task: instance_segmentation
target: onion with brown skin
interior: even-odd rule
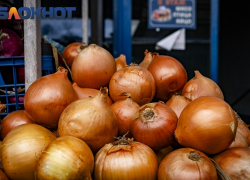
[[[119,180],[117,179],[125,180],[157,180],[157,173],[158,167],[157,158],[154,152],[147,146],[142,143],[133,141],[133,139],[127,139],[124,137],[118,139],[118,141],[111,143],[107,144],[96,154],[95,159],[94,180]]]
[[[176,114],[179,119],[179,117],[180,115],[183,110],[191,101],[190,99],[189,99],[184,96],[177,94],[175,95],[173,95],[166,103],[166,105],[170,107]]]
[[[9,179],[5,173],[0,169],[0,180],[9,180]]]
[[[248,148],[248,145],[246,140],[242,134],[237,130],[236,134],[235,139],[231,145],[230,144],[229,148],[238,147],[243,147]]]
[[[132,134],[130,130],[130,125],[134,115],[140,107],[139,105],[132,100],[130,95],[126,93],[124,93],[120,95],[122,96],[126,96],[127,98],[128,99],[118,101],[113,104],[110,106],[117,118],[118,128],[118,136],[122,136],[126,134],[127,137],[132,137]]]
[[[216,154],[221,152],[227,149],[231,144],[234,140],[236,134],[237,126],[237,118],[234,112],[230,106],[224,101],[219,98],[213,97],[201,97],[191,102],[185,107],[180,116],[178,122],[177,127],[175,131],[175,136],[178,142],[182,145],[186,147],[194,148],[203,152],[210,155]]]
[[[174,150],[172,146],[169,146],[167,147],[157,151],[155,151],[155,153],[157,157],[158,165],[160,165],[160,164],[165,157]]]
[[[241,119],[237,113],[236,113],[238,124],[237,131],[238,131],[243,135],[246,140],[248,144],[249,147],[250,145],[250,134],[249,125],[248,125]]]
[[[200,97],[205,96],[211,96],[220,98],[224,101],[224,97],[222,92],[219,86],[212,80],[211,79],[204,76],[198,71],[196,69],[195,73],[195,77],[188,81],[184,87],[182,91],[182,95],[188,98],[193,101],[194,100]]]
[[[90,88],[99,89],[102,87],[107,87],[112,76],[116,71],[116,64],[114,58],[108,51],[103,48],[99,46],[94,44],[90,44],[90,45],[83,49],[74,60],[71,68],[72,72],[72,76],[74,80],[80,87],[85,88]]]
[[[111,100],[112,99],[114,102],[125,99],[127,98],[119,95],[123,93],[125,92],[130,94],[133,101],[140,105],[141,106],[152,101],[155,93],[155,82],[153,77],[148,70],[139,66],[135,64],[132,64],[116,72],[111,78],[109,86]]]
[[[245,180],[250,179],[250,149],[248,148],[236,147],[227,150],[213,157],[213,158],[215,161],[220,167],[231,179],[232,180]]]
[[[139,65],[140,66],[146,69],[148,69],[148,68],[151,63],[153,59],[159,55],[159,53],[153,52],[148,52],[147,48],[144,53],[145,56],[143,60]]]
[[[57,72],[40,78],[31,84],[27,91],[25,95],[24,102],[25,111],[30,118],[37,123],[48,128],[52,129],[57,127],[59,118],[64,109],[70,104],[77,99],[76,95],[72,86],[72,85],[67,76],[68,70],[64,69],[63,67],[59,67]]]
[[[127,67],[126,56],[123,54],[122,54],[117,58],[115,59],[116,65],[116,67],[117,71],[125,67],[126,65]]]
[[[197,150],[189,148],[184,148],[173,151],[164,158],[159,167],[158,174],[158,180],[175,180],[173,179],[180,180],[217,180],[218,178],[216,170],[211,160],[203,153]]]
[[[132,134],[136,141],[142,142],[150,147],[154,150],[159,150],[164,148],[172,144],[174,139],[174,132],[176,128],[178,118],[177,117],[173,110],[168,107],[168,106],[161,102],[157,102],[159,103],[150,103],[143,106],[136,112],[131,123],[131,130]]]
[[[156,56],[149,66],[148,70],[153,76],[156,84],[156,88],[155,99],[166,101],[174,94],[181,91],[187,81],[187,74],[185,69],[181,63],[176,59],[172,57],[168,56],[161,55],[157,56]]]
[[[66,108],[61,115],[58,125],[58,132],[60,136],[73,136],[79,138],[88,144],[94,154],[107,143],[112,142],[118,133],[118,128],[116,116],[110,107],[107,102],[108,91],[107,88],[102,88],[99,92],[95,97],[91,98],[87,98],[75,101]]]
[[[2,141],[0,141],[0,169],[4,170],[3,169],[2,162],[2,149],[1,151],[2,147]]]

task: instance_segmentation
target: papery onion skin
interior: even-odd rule
[[[233,180],[243,180],[250,179],[250,149],[248,148],[236,147],[227,150],[213,157],[213,158],[215,161],[226,174]]]
[[[181,63],[177,60],[175,58],[168,56],[160,55],[156,57],[155,57],[153,61],[151,63],[148,68],[148,70],[153,76],[155,80],[156,85],[156,89],[155,98],[159,100],[166,101],[174,94],[181,91],[187,81],[187,74],[185,69]]]
[[[123,68],[127,65],[126,58],[127,57],[123,54],[122,54],[117,58],[115,59],[116,65],[116,67],[117,71]]]
[[[163,160],[159,166],[158,175],[158,180],[167,180],[171,179],[182,180],[216,180],[218,179],[216,170],[211,160],[203,153],[197,150],[189,148],[183,148],[174,151],[167,155]]]
[[[249,147],[250,145],[250,134],[249,125],[247,125],[236,113],[237,117],[238,124],[237,131],[238,131],[244,136],[248,144]]]
[[[203,152],[210,155],[219,153],[225,150],[230,146],[234,139],[236,134],[237,126],[237,120],[234,112],[230,106],[224,101],[219,98],[213,97],[201,97],[191,102],[185,107],[180,116],[178,122],[177,127],[175,131],[175,136],[178,142],[182,145],[186,147],[194,148]]]
[[[140,66],[146,69],[148,69],[149,66],[154,58],[159,55],[159,53],[155,53],[154,51],[154,53],[150,52],[148,52],[147,48],[144,53],[145,56],[143,60],[139,65]]]
[[[1,136],[2,139],[4,139],[7,134],[14,128],[17,126],[24,124],[30,123],[34,123],[29,117],[26,113],[25,110],[17,110],[12,112],[6,116],[5,117],[2,121]]]
[[[186,83],[182,91],[182,95],[188,98],[193,101],[194,100],[200,97],[205,96],[210,96],[217,97],[223,100],[224,100],[224,97],[222,92],[219,86],[212,80],[211,79],[204,76],[198,71],[196,69],[195,73],[195,77]]]
[[[53,133],[47,129],[39,125],[35,124],[24,124],[15,128],[9,132],[3,141],[2,152],[2,164],[5,172],[10,179],[17,180],[23,179],[28,180],[32,180],[36,178],[34,172],[37,161],[41,153],[52,141],[56,139]]]
[[[246,140],[242,134],[238,131],[236,133],[235,139],[229,147],[229,148],[238,147],[243,147],[248,148],[248,145]]]
[[[142,142],[143,143],[147,145],[154,150],[159,150],[164,148],[172,144],[174,139],[174,131],[175,131],[178,119],[176,115],[173,110],[168,107],[168,106],[161,102],[157,102],[159,103],[150,103],[143,106],[136,112],[131,123],[131,130],[132,134],[136,141]]]
[[[9,179],[5,173],[0,169],[0,180],[9,180]]]
[[[94,157],[92,152],[88,146],[85,142],[75,137],[69,136],[63,136],[65,137],[60,137],[53,141],[42,153],[37,163],[35,171],[35,175],[37,180],[53,179],[54,180],[82,180],[91,179],[91,175],[93,171],[94,165]]]
[[[146,69],[141,67],[137,65],[132,64],[116,72],[112,77],[109,84],[110,96],[113,101],[116,102],[116,101],[125,99],[127,98],[119,95],[125,92],[130,94],[133,101],[140,105],[141,106],[152,101],[153,98],[155,93],[155,82],[153,76]]]
[[[107,102],[107,88],[102,88],[99,92],[95,97],[91,98],[87,98],[75,101],[66,108],[61,115],[58,125],[58,132],[60,136],[73,136],[79,138],[88,144],[94,154],[101,148],[106,144],[112,142],[118,133],[118,128],[116,116],[110,107]]]
[[[70,104],[77,99],[77,97],[72,86],[72,85],[67,76],[68,70],[64,69],[63,67],[59,67],[57,72],[40,78],[31,84],[27,91],[25,95],[24,102],[25,111],[32,120],[37,123],[48,128],[57,128],[59,118],[64,109]]]
[[[167,155],[173,151],[174,149],[173,150],[172,146],[169,146],[165,148],[157,151],[155,151],[155,153],[157,157],[158,164],[159,166],[162,161],[166,156]]]
[[[154,152],[147,146],[139,142],[133,142],[126,145],[115,145],[112,143],[107,144],[96,154],[95,159],[94,180],[116,180],[120,179],[125,180],[157,180],[157,173],[158,167],[157,158]]]
[[[84,88],[90,88],[99,89],[102,87],[107,87],[112,76],[116,71],[116,64],[114,58],[108,51],[103,48],[99,46],[94,44],[90,44],[90,45],[82,50],[74,60],[71,68],[73,80],[81,87]]]

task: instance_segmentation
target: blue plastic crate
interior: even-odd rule
[[[25,84],[23,80],[20,80],[20,77],[17,77],[18,72],[17,74],[18,68],[24,67],[24,57],[22,56],[15,56],[11,57],[8,57],[0,58],[0,100],[2,104],[6,104],[6,110],[0,114],[2,119],[4,117],[12,111],[24,109],[23,103],[21,103],[22,99],[25,96],[24,91],[21,93],[8,94],[7,90],[8,91],[12,91],[17,92],[19,87],[21,89],[25,88]],[[55,66],[54,59],[52,56],[48,55],[43,55],[42,58],[42,74],[45,75],[51,74],[55,72],[56,71]]]

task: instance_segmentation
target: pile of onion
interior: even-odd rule
[[[182,95],[192,100],[192,101],[200,97],[205,96],[211,96],[220,98],[224,101],[224,97],[222,92],[220,88],[214,81],[209,78],[203,76],[200,72],[196,70],[195,73],[195,77],[188,81],[184,87],[182,91]]]
[[[116,72],[112,77],[110,81],[109,87],[110,95],[111,99],[115,102],[119,100],[127,99],[126,98],[126,97],[120,95],[125,92],[130,94],[133,101],[140,105],[141,106],[147,103],[151,102],[155,94],[155,82],[153,77],[148,70],[139,66],[135,64],[132,64]]]
[[[229,104],[219,98],[213,97],[201,97],[191,102],[185,107],[180,116],[178,122],[177,127],[175,131],[175,136],[178,141],[181,145],[199,150],[205,153],[210,155],[219,153],[227,149],[231,144],[235,138],[237,127],[237,117],[232,109]]]
[[[59,118],[64,109],[70,104],[77,99],[77,98],[71,83],[68,78],[67,73],[68,75],[68,70],[64,69],[63,67],[59,67],[57,72],[40,78],[31,84],[27,91],[25,95],[24,102],[25,111],[30,118],[35,122],[46,127],[51,128],[57,128]]]
[[[95,153],[106,144],[112,142],[118,133],[118,128],[116,116],[110,107],[107,102],[108,91],[107,88],[102,88],[99,92],[95,97],[91,98],[85,98],[74,102],[67,107],[63,112],[60,117],[58,125],[58,132],[60,136],[73,136],[79,138],[88,144],[91,149],[93,153]]]
[[[187,74],[185,69],[181,63],[173,57],[161,55],[157,55],[150,64],[148,68],[148,70],[153,76],[156,84],[156,88],[155,99],[160,99],[158,100],[166,101],[174,94],[181,91],[187,81]]]
[[[139,65],[140,66],[146,69],[148,69],[148,68],[151,63],[153,59],[159,55],[159,53],[152,52],[154,53],[147,51],[149,50],[145,50],[144,54],[145,56],[143,60]]]
[[[97,180],[119,180],[117,179],[126,180],[134,179],[143,180],[157,180],[157,173],[158,167],[157,158],[154,152],[147,146],[142,143],[133,141],[133,139],[127,139],[124,137],[118,139],[118,141],[111,143],[107,144],[96,154],[95,159],[94,179]]]
[[[9,178],[14,180],[27,179],[34,179],[34,172],[37,161],[39,157],[42,152],[52,141],[56,139],[53,133],[47,129],[39,125],[35,124],[24,124],[15,128],[11,131],[7,135],[3,141],[2,148],[2,164],[5,172]]]
[[[177,180],[216,180],[218,179],[216,169],[214,166],[213,162],[203,153],[197,150],[188,148],[183,148],[174,151],[167,155],[160,164],[159,166],[158,175],[158,180],[176,179]]]
[[[236,133],[235,139],[229,147],[229,148],[238,147],[243,147],[248,148],[248,145],[246,140],[242,134],[237,130]]]
[[[127,65],[126,58],[127,57],[123,54],[122,54],[117,58],[115,59],[116,65],[116,67],[117,71],[123,68]]]
[[[45,149],[40,156],[35,169],[35,179],[40,180],[51,179],[58,180],[62,179],[67,180],[91,179],[91,175],[93,171],[94,165],[94,158],[93,154],[90,149],[85,142],[75,137],[69,136],[63,136],[65,137],[60,137],[55,140]]]
[[[86,88],[92,88],[99,89],[102,87],[107,87],[112,76],[116,71],[116,64],[114,58],[108,51],[103,48],[99,46],[94,44],[90,44],[90,45],[83,49],[76,57],[73,62],[72,67],[71,66],[73,80],[81,87]]]
[[[143,106],[136,112],[131,123],[131,130],[132,134],[136,141],[142,142],[150,147],[154,150],[159,150],[164,148],[172,144],[174,139],[174,132],[176,128],[178,118],[177,117],[173,110],[168,107],[168,106],[161,102],[157,102],[159,103],[150,103]]]
[[[236,114],[238,123],[237,131],[238,131],[243,135],[246,140],[248,144],[249,147],[250,145],[250,134],[249,125],[246,124],[238,115],[239,114]]]

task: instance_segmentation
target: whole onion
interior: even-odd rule
[[[69,136],[63,136],[65,137],[60,137],[53,141],[41,154],[36,166],[35,171],[35,176],[37,180],[53,179],[54,180],[68,180],[91,179],[91,175],[93,171],[94,165],[94,158],[93,154],[87,144],[83,141],[75,137]]]
[[[158,180],[175,180],[173,179],[180,180],[216,180],[218,179],[216,170],[211,160],[203,153],[197,150],[189,148],[183,148],[174,151],[168,154],[159,165],[158,176]]]
[[[231,145],[230,144],[229,148],[238,147],[243,147],[248,148],[248,145],[246,140],[242,134],[237,130],[236,134],[235,139]]]
[[[12,112],[6,116],[5,117],[2,121],[1,136],[2,139],[4,139],[7,134],[14,128],[20,125],[24,124],[33,123],[33,122],[26,113],[25,110],[17,110]]]
[[[90,45],[82,50],[74,60],[71,68],[72,72],[72,76],[74,80],[80,87],[87,88],[92,88],[99,89],[102,87],[107,87],[112,76],[116,71],[116,64],[114,59],[112,55],[106,50],[105,49],[94,44],[90,44]]]
[[[200,97],[187,105],[182,112],[179,118],[175,132],[175,136],[180,144],[186,147],[194,148],[203,152],[210,155],[219,153],[227,149],[231,144],[234,140],[236,134],[237,126],[237,118],[234,112],[230,106],[224,101],[219,98],[213,97]]]
[[[155,151],[155,153],[157,157],[158,164],[160,164],[162,161],[166,156],[167,155],[174,150],[172,146],[169,146],[160,150]]]
[[[187,82],[182,91],[182,95],[192,100],[192,101],[198,98],[198,97],[207,96],[212,96],[220,98],[224,101],[224,97],[222,92],[219,86],[212,80],[208,78],[203,76],[199,71],[194,71],[195,73],[195,77],[191,79],[191,80]]]
[[[140,66],[146,69],[148,69],[148,68],[151,63],[153,59],[159,55],[159,53],[155,53],[154,51],[154,53],[150,52],[147,51],[149,50],[145,50],[144,54],[145,56],[143,60],[139,65]]]
[[[5,173],[0,169],[0,180],[9,180],[9,179]]]
[[[79,138],[88,144],[94,154],[107,143],[112,142],[117,135],[118,131],[117,119],[114,113],[110,107],[107,102],[107,97],[108,95],[107,88],[102,88],[99,92],[95,97],[91,98],[87,98],[75,101],[66,108],[61,115],[58,125],[58,132],[60,136],[73,136]]]
[[[141,106],[152,101],[155,93],[155,82],[153,77],[148,70],[137,65],[133,64],[130,65],[116,72],[112,77],[109,84],[110,96],[113,101],[116,102],[116,101],[125,99],[127,98],[119,95],[123,93],[125,92],[130,94],[133,101],[140,105]]]
[[[80,52],[82,50],[86,47],[86,44],[84,42],[78,43],[80,42],[76,42],[72,43],[68,45],[67,45],[62,54],[62,56],[66,62],[69,67],[71,67],[73,62],[75,58]]]
[[[157,103],[150,103],[143,106],[136,112],[131,123],[131,130],[132,134],[136,141],[142,142],[150,147],[154,150],[159,150],[164,148],[172,144],[174,139],[174,132],[176,128],[178,118],[177,117],[173,110],[171,109],[166,105],[163,103],[159,102]]]
[[[155,80],[156,86],[155,100],[156,99],[160,99],[158,100],[166,101],[174,94],[181,91],[187,81],[187,74],[185,69],[181,63],[177,60],[174,58],[169,56],[159,55],[160,56],[156,56],[150,64],[148,68],[148,70],[153,76]]]
[[[127,57],[123,54],[122,54],[117,58],[115,59],[116,65],[116,67],[117,71],[123,68],[127,65],[126,58]]]
[[[143,180],[157,180],[157,173],[158,167],[157,158],[154,152],[147,146],[139,142],[136,142],[132,139],[128,139],[124,138],[119,138],[119,140],[115,142],[107,144],[96,154],[95,159],[94,179],[97,180],[136,180],[134,179]]]
[[[213,157],[213,158],[215,161],[226,174],[233,180],[245,180],[250,179],[250,149],[248,148],[236,147],[227,150]]]
[[[3,141],[2,150],[2,164],[5,172],[10,179],[17,180],[24,179],[26,180],[31,179],[35,179],[34,170],[40,155],[45,148],[56,138],[52,132],[45,128],[39,125],[35,124],[24,124],[15,128],[9,133],[7,135]]]
[[[5,28],[1,28],[0,26],[0,57],[6,57],[15,56],[19,56],[24,50],[24,46],[22,40],[20,38],[16,33],[11,30]]]
[[[248,144],[249,147],[250,145],[250,134],[249,125],[246,124],[238,115],[239,114],[236,114],[238,123],[237,131],[238,131],[243,135],[246,140]]]
[[[71,83],[68,79],[67,75],[69,71],[63,68],[64,67],[59,67],[57,72],[40,78],[31,84],[27,91],[25,95],[24,102],[24,106],[27,114],[32,120],[41,125],[50,128],[57,128],[59,118],[64,109],[70,104],[77,99],[77,98]]]

